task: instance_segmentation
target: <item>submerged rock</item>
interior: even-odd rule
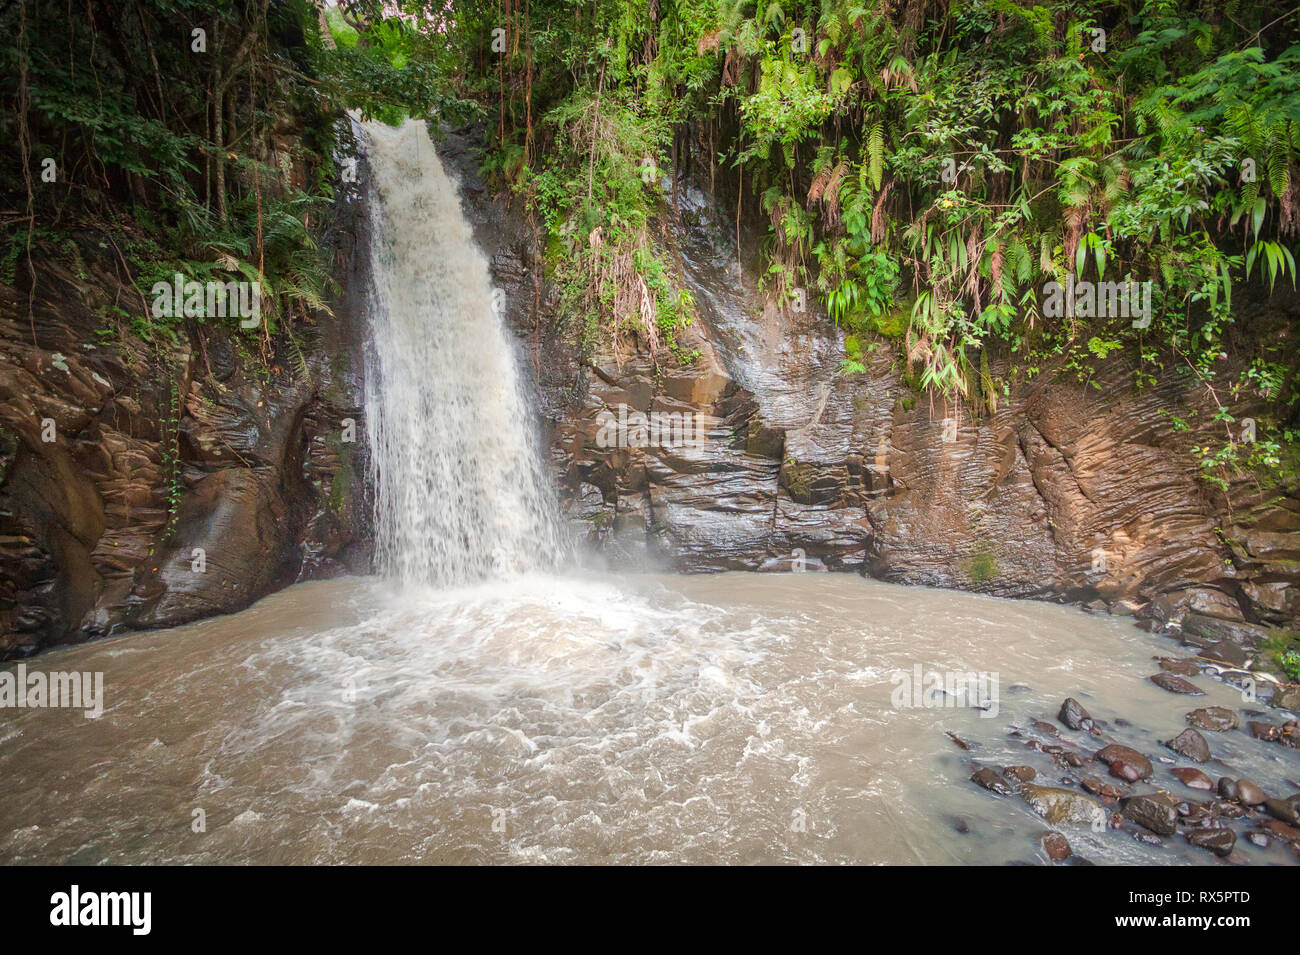
[[[1182,676],[1197,676],[1201,670],[1195,660],[1188,658],[1159,658],[1159,664],[1162,670]]]
[[[1030,722],[1034,729],[1046,736],[1054,738],[1059,736],[1059,732],[1054,726],[1044,721],[1038,720],[1034,720]]]

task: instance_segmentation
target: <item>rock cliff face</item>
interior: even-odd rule
[[[585,362],[565,341],[534,228],[478,180],[472,133],[448,135],[438,147],[463,180],[466,208],[506,299],[526,375],[532,376],[562,503],[577,532],[614,568],[851,570],[892,581],[1081,603],[1183,628],[1186,637],[1231,663],[1243,661],[1269,625],[1295,627],[1300,608],[1300,494],[1295,484],[1265,487],[1241,478],[1223,493],[1202,480],[1192,446],[1222,440],[1212,399],[1193,377],[1169,373],[1144,390],[1135,389],[1133,371],[1110,359],[1090,380],[1050,366],[1000,399],[997,412],[976,419],[967,410],[916,394],[889,344],[866,357],[866,374],[842,375],[843,337],[823,313],[778,308],[755,287],[757,236],[743,222],[738,256],[735,224],[701,188],[687,187],[661,232],[702,313],[681,344],[696,359],[684,368],[635,346]],[[193,327],[170,348],[131,346],[114,328],[109,307],[131,290],[106,259],[76,275],[51,264],[42,270],[29,326],[26,294],[0,287],[0,655],[15,656],[128,628],[166,626],[237,609],[294,580],[368,570],[371,550],[359,324],[346,295],[332,319],[271,341],[265,361],[217,330]],[[680,431],[667,441],[610,443],[600,436],[612,416],[660,413]],[[1242,313],[1237,324],[1257,335],[1294,335],[1300,304],[1280,297]],[[340,272],[353,258],[349,237],[339,245]],[[1169,408],[1179,408],[1185,429],[1170,421]]]
[[[468,135],[449,135],[440,147],[465,182],[466,206],[492,264],[541,400],[555,470],[568,515],[613,564],[667,565],[684,570],[851,569],[885,580],[1012,596],[1074,601],[1152,620],[1152,626],[1183,622],[1189,637],[1234,660],[1263,634],[1259,624],[1295,625],[1300,605],[1300,497],[1295,486],[1265,486],[1240,478],[1223,493],[1201,479],[1192,446],[1224,440],[1210,394],[1193,376],[1169,372],[1144,389],[1134,387],[1134,371],[1111,358],[1092,374],[1049,367],[999,399],[997,412],[973,419],[968,409],[916,394],[888,343],[866,358],[866,374],[842,375],[843,336],[822,312],[779,308],[756,289],[758,237],[742,222],[742,254],[735,252],[736,223],[718,210],[736,207],[688,185],[662,232],[702,315],[681,344],[698,357],[686,368],[651,360],[644,350],[582,362],[557,332],[556,297],[546,282],[534,230],[479,182]],[[665,421],[704,421],[708,439],[699,444],[648,441],[646,447],[610,447],[599,431],[624,405],[627,413],[682,415]],[[1300,306],[1278,294],[1268,308],[1253,306],[1237,319],[1254,334],[1284,335],[1298,326]],[[1179,409],[1187,429],[1174,425],[1166,410]]]
[[[80,275],[50,264],[40,270],[30,325],[25,294],[0,286],[0,656],[22,656],[62,642],[74,642],[122,629],[166,626],[242,608],[269,591],[293,581],[367,567],[364,440],[359,359],[346,300],[336,319],[296,330],[297,344],[282,334],[268,344],[267,358],[247,354],[234,336],[194,324],[173,344],[150,349],[118,331],[109,306],[138,292],[123,283],[106,258],[102,268],[87,264]]]

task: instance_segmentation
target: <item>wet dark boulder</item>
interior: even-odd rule
[[[1058,832],[1049,832],[1042,835],[1040,843],[1048,858],[1055,862],[1063,861],[1072,855],[1072,850],[1065,836]]]
[[[1268,742],[1276,742],[1280,740],[1281,736],[1281,728],[1273,724],[1257,721],[1248,721],[1247,728],[1252,737]]]
[[[1193,768],[1176,768],[1171,771],[1173,775],[1189,788],[1207,791],[1211,791],[1216,787],[1213,780],[1200,770]]]
[[[1108,765],[1113,775],[1130,782],[1149,778],[1152,774],[1152,766],[1148,758],[1132,748],[1118,744],[1112,744],[1105,747],[1096,754],[1096,759]]]
[[[1300,845],[1300,827],[1283,821],[1271,818],[1265,818],[1258,821],[1258,828],[1264,831],[1274,838],[1296,845]]]
[[[1071,697],[1066,699],[1063,703],[1058,714],[1058,720],[1072,730],[1090,730],[1094,722],[1090,715],[1077,700]]]
[[[1257,806],[1265,803],[1268,798],[1264,792],[1254,781],[1244,778],[1236,780],[1236,801],[1247,806]]]
[[[1191,845],[1208,850],[1221,857],[1226,857],[1231,853],[1236,843],[1236,834],[1229,828],[1210,828],[1190,830],[1185,833],[1186,841]]]
[[[1268,632],[1265,628],[1236,620],[1230,620],[1191,612],[1185,616],[1182,622],[1183,629],[1186,634],[1218,642],[1224,642],[1251,649],[1259,647],[1268,639]]]
[[[1300,826],[1300,809],[1295,802],[1277,799],[1267,799],[1264,803],[1265,810],[1276,819],[1293,826]]]
[[[1156,834],[1165,836],[1174,834],[1178,827],[1178,815],[1176,802],[1166,795],[1157,793],[1131,796],[1121,800],[1122,815]]]
[[[1164,743],[1169,749],[1196,762],[1206,762],[1210,757],[1210,749],[1204,737],[1194,729],[1189,728],[1183,731],[1174,738]]]
[[[1224,732],[1235,729],[1239,726],[1239,718],[1232,710],[1217,706],[1211,706],[1189,712],[1185,717],[1188,724],[1199,729],[1217,732]]]
[[[1205,695],[1203,690],[1181,677],[1170,672],[1161,672],[1147,678],[1154,684],[1169,692],[1182,695],[1190,695],[1194,696]]]
[[[1016,791],[1011,783],[993,769],[986,767],[978,770],[970,777],[971,781],[984,788],[1001,796],[1011,795]]]

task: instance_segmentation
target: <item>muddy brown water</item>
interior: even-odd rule
[[[999,799],[969,783],[972,757],[996,765],[1028,763],[1051,785],[1066,773],[1008,733],[1035,717],[1052,720],[1064,696],[1075,695],[1118,738],[1151,756],[1159,785],[1188,798],[1158,743],[1184,728],[1183,713],[1200,704],[1245,708],[1239,692],[1206,676],[1192,678],[1208,695],[1179,699],[1147,682],[1156,656],[1177,651],[1171,641],[1139,631],[1128,620],[1088,615],[1072,608],[889,585],[846,575],[733,573],[710,576],[528,576],[453,591],[399,591],[372,577],[291,586],[238,614],[58,651],[27,664],[48,671],[103,671],[106,705],[98,720],[69,709],[0,709],[0,861],[24,863],[997,863],[1038,859],[1037,839],[1048,827],[1016,797]],[[997,715],[966,707],[896,707],[894,672],[922,669],[997,674]],[[1170,837],[1163,848],[1141,845],[1128,833],[1063,827],[1076,852],[1098,863],[1213,864],[1216,858]],[[1237,731],[1207,735],[1216,756],[1278,795],[1300,771],[1300,756]],[[1288,860],[1282,849],[1258,850],[1241,839],[1238,851],[1257,863]],[[947,731],[977,745],[963,753]],[[1063,730],[1091,753],[1096,744]]]

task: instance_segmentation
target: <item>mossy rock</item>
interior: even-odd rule
[[[349,464],[344,463],[334,473],[331,480],[331,490],[328,502],[328,509],[335,514],[341,513],[349,496],[353,478],[352,470]]]
[[[1294,682],[1300,682],[1300,631],[1291,630],[1275,633],[1262,646],[1259,660],[1262,668]]]
[[[805,465],[801,465],[793,459],[789,459],[781,469],[780,478],[781,485],[785,487],[792,499],[801,503],[809,503],[814,472],[812,467]]]
[[[880,335],[893,341],[903,340],[910,326],[910,308],[896,307],[876,316],[871,316],[866,323],[870,329]]]
[[[966,573],[972,582],[977,585],[982,584],[999,576],[999,570],[996,558],[991,551],[981,551],[971,556],[965,563],[964,568]]]

